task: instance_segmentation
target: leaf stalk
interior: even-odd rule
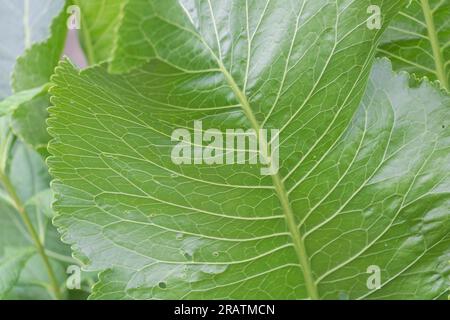
[[[15,188],[7,175],[0,170],[0,180],[4,186],[7,192],[12,200],[14,205],[25,225],[39,254],[41,257],[45,266],[50,282],[51,286],[51,290],[53,294],[56,299],[61,299],[61,293],[55,274],[48,257],[36,231],[28,215],[22,202],[17,194]]]

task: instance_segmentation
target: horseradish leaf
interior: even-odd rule
[[[43,92],[47,92],[49,86],[43,86],[27,90],[21,91],[6,98],[0,102],[0,117],[7,115],[11,113],[17,109],[20,105],[31,100]]]
[[[173,127],[187,127],[193,119],[202,118],[229,127],[229,121],[237,121],[236,110],[201,108],[194,111],[155,102],[160,91],[148,90],[149,83],[169,91],[170,78],[180,76],[170,67],[161,65],[129,76],[110,76],[98,67],[80,74],[66,63],[58,70],[50,130],[56,138],[51,145],[50,168],[57,179],[54,185],[58,200],[55,206],[58,214],[56,221],[66,240],[76,249],[76,255],[94,270],[106,269],[94,291],[95,298],[309,298],[302,269],[274,187],[269,179],[250,166],[228,165],[204,165],[176,166],[170,160],[170,132]],[[448,222],[449,156],[448,131],[442,121],[449,115],[450,99],[427,82],[410,89],[407,74],[392,74],[389,63],[382,61],[375,66],[363,101],[345,132],[333,140],[323,153],[312,152],[311,159],[284,180],[295,221],[307,251],[312,279],[319,298],[438,298],[448,289],[449,231]],[[371,268],[379,268],[381,283],[379,289],[367,286]],[[281,133],[281,155],[296,149],[295,145]],[[211,95],[201,93],[195,97],[207,99]],[[169,72],[155,76],[156,70]],[[83,93],[79,99],[72,92]]]
[[[50,165],[57,200],[54,206],[58,214],[55,221],[66,240],[90,270],[104,270],[92,298],[277,298],[281,299],[320,298],[439,298],[448,289],[448,130],[442,120],[448,117],[450,98],[425,81],[410,88],[407,74],[394,74],[386,60],[377,63],[366,87],[377,39],[383,30],[371,30],[366,27],[368,1],[348,2],[307,1],[272,2],[254,1],[130,1],[127,5],[111,70],[124,71],[142,67],[126,75],[109,75],[102,66],[79,72],[66,61],[55,72],[49,132],[52,136]],[[262,164],[197,163],[205,153],[195,153],[205,135],[239,128],[279,130],[279,170],[271,176],[261,175]],[[194,155],[191,164],[176,164],[171,155],[178,143],[172,139],[175,130],[189,134]],[[385,25],[398,8],[400,1],[379,2]]]

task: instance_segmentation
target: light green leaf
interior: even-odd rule
[[[21,91],[8,97],[0,102],[0,117],[7,115],[14,111],[22,104],[33,99],[35,97],[43,92],[47,92],[49,86],[45,85],[43,86],[27,90]]]
[[[12,93],[10,86],[10,79],[17,57],[21,55],[24,51],[32,46],[32,44],[43,41],[48,38],[50,32],[49,27],[54,17],[58,15],[64,4],[64,0],[20,0],[16,1],[6,0],[0,0],[0,26],[2,30],[0,57],[0,100]],[[29,89],[43,84],[46,82],[26,88]]]
[[[14,91],[17,92],[44,85],[48,82],[51,75],[53,74],[54,68],[59,61],[64,48],[67,30],[66,21],[68,16],[64,9],[65,0],[57,0],[51,2],[51,6],[57,6],[59,14],[51,20],[50,32],[44,40],[27,47],[26,51],[17,59],[12,76],[12,86]],[[37,3],[41,2],[41,5],[49,5],[47,0],[33,1],[33,3]],[[43,8],[41,6],[39,14],[42,14]]]
[[[123,71],[149,63],[127,75],[109,75],[102,66],[79,72],[66,61],[56,71],[49,130],[52,136],[50,166],[56,198],[56,223],[76,254],[92,270],[104,270],[92,298],[248,298],[261,299],[342,298],[440,298],[448,288],[449,228],[449,132],[444,121],[449,115],[450,98],[426,81],[409,88],[410,78],[405,74],[394,74],[386,61],[377,62],[366,89],[376,39],[381,32],[366,29],[368,2],[289,1],[284,3],[231,1],[173,2],[129,1],[112,70]],[[195,120],[203,120],[203,128],[263,128],[280,130],[280,169],[277,175],[261,176],[260,165],[175,165],[171,158],[171,133],[179,127],[192,131]],[[400,3],[390,1],[381,6],[386,24]],[[367,286],[372,268],[380,270],[380,289]],[[143,14],[145,22],[135,19],[135,29],[129,12]]]
[[[442,86],[450,91],[449,83],[450,79],[450,1],[446,0],[412,0],[410,5],[399,13],[387,30],[382,40],[379,50],[380,55],[389,57],[393,62],[394,68],[398,70],[404,70],[415,74],[420,77],[425,76],[432,80],[440,80]]]
[[[106,61],[110,59],[115,40],[116,30],[120,23],[120,16],[121,8],[125,2],[121,0],[74,0],[73,3],[81,8],[81,28],[79,32],[82,46],[90,64]]]
[[[48,155],[46,149],[49,138],[46,128],[46,119],[48,115],[47,109],[49,105],[49,101],[47,93],[49,80],[55,67],[60,59],[64,46],[67,29],[66,20],[68,15],[60,5],[60,13],[53,21],[51,27],[51,31],[46,40],[32,45],[17,60],[12,77],[12,84],[15,94],[0,103],[0,117],[2,114],[2,109],[9,112],[14,111],[11,120],[11,124],[14,134],[24,142],[38,150],[44,156]],[[64,1],[59,0],[55,2],[58,2],[64,5]]]
[[[49,99],[49,94],[45,91],[36,96],[32,99],[21,104],[14,112],[11,117],[11,127],[16,136],[22,141],[23,141],[34,148],[45,157],[48,155],[47,146],[50,137],[47,131],[46,125],[46,121],[48,117],[48,112],[47,110],[50,104]]]
[[[17,192],[20,199],[23,203],[27,202],[31,197],[44,190],[48,189],[50,180],[47,170],[47,168],[42,158],[33,150],[22,143],[16,143],[11,152],[11,163],[8,171],[6,172],[9,176]]]
[[[51,300],[55,298],[51,293],[48,276],[42,262],[42,260],[38,255],[34,255],[26,264],[16,284],[4,299],[11,300]],[[59,262],[52,259],[51,261],[52,267],[59,283],[63,286],[67,277],[65,270],[65,264]],[[67,297],[66,291],[62,297],[63,298]]]
[[[21,273],[26,263],[35,252],[35,248],[20,248],[18,249],[9,249],[3,258],[0,259],[0,299],[3,299],[6,295],[15,285],[19,279]]]
[[[45,123],[48,116],[47,109],[49,105],[49,99],[48,92],[49,86],[47,84],[43,86],[18,92],[0,102],[0,116],[11,115],[3,121],[10,122],[9,125],[13,128],[13,132],[23,141],[37,149],[42,155],[48,155],[46,150],[49,137]],[[8,128],[8,123],[4,125]]]

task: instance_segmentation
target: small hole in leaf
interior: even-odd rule
[[[157,285],[162,289],[165,289],[167,286],[165,282],[161,282]]]
[[[445,127],[445,125],[442,125],[443,130]]]

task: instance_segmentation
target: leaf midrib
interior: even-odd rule
[[[303,274],[308,294],[311,299],[319,299],[316,283],[313,277],[309,259],[303,239],[298,228],[294,213],[290,204],[289,198],[283,180],[280,175],[277,173],[271,176],[278,198],[282,206],[284,215],[292,240]],[[267,150],[266,148],[267,142],[264,137],[261,138],[259,135],[261,127],[256,119],[246,96],[239,87],[231,75],[220,60],[216,57],[219,67],[240,103],[244,113],[250,122],[257,135],[257,139],[263,144],[262,149]]]
[[[291,236],[294,248],[301,267],[308,295],[310,299],[318,300],[319,296],[316,283],[311,270],[310,262],[303,239],[297,226],[296,221],[283,180],[280,175],[277,173],[271,176],[273,184],[278,198],[282,207],[284,216],[289,232]],[[253,129],[256,132],[258,141],[263,145],[261,150],[268,150],[264,148],[268,143],[265,137],[260,138],[259,133],[262,128],[254,115],[247,97],[238,85],[230,73],[222,62],[220,42],[214,15],[212,11],[212,7],[210,1],[208,0],[211,17],[213,21],[215,34],[219,52],[219,58],[216,54],[199,33],[196,32],[199,38],[209,51],[216,62],[220,70],[224,75],[227,82],[238,100],[243,111],[246,117],[249,121]],[[186,9],[180,4],[182,8],[193,28],[197,31],[192,18]]]

